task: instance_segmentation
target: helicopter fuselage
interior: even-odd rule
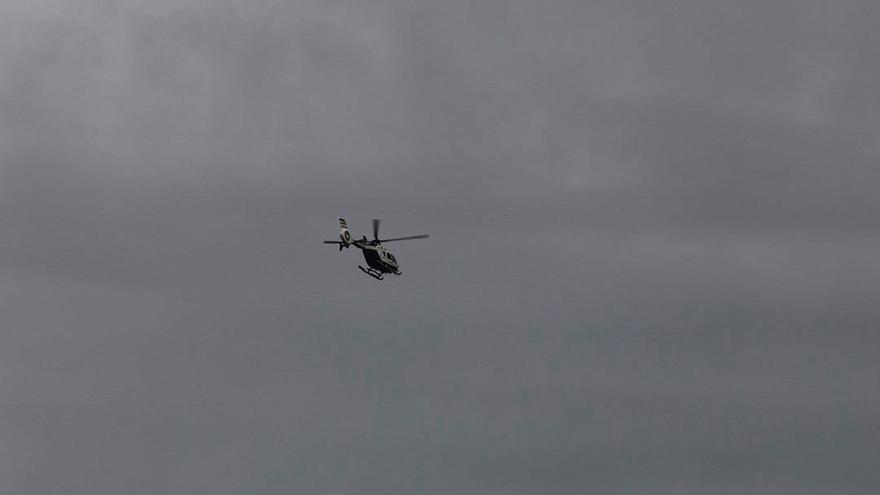
[[[366,262],[368,266],[383,273],[388,273],[399,274],[399,266],[394,255],[387,251],[381,243],[376,243],[362,239],[353,242],[352,245],[361,249]]]

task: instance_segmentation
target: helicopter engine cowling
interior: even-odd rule
[[[342,228],[340,231],[339,236],[342,242],[342,246],[348,248],[352,243],[352,237],[350,231],[346,228]]]

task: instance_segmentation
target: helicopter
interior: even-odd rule
[[[341,241],[323,241],[324,244],[335,244],[339,246],[339,250],[353,246],[361,249],[368,267],[357,266],[366,274],[378,280],[382,280],[385,274],[401,275],[398,263],[394,255],[385,249],[382,243],[396,241],[425,238],[430,237],[426,234],[386,239],[379,239],[379,233],[380,219],[373,219],[372,223],[373,229],[373,239],[369,241],[365,235],[360,239],[353,239],[344,218],[338,217],[340,230],[339,235]]]

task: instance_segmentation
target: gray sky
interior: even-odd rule
[[[411,494],[623,494],[874,494],[880,486],[880,337],[878,333],[880,100],[877,95],[880,9],[874,1],[376,1],[152,1],[12,0],[0,10],[0,492],[24,494]],[[336,216],[346,216],[356,236],[368,232],[370,217],[381,217],[388,236],[429,232],[432,239],[392,245],[405,276],[378,283],[357,271],[360,255],[319,244],[337,235]]]

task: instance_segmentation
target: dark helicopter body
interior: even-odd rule
[[[413,239],[426,238],[429,235],[421,235],[387,239],[378,239],[379,219],[373,219],[373,226],[374,240],[368,240],[365,235],[361,239],[353,240],[344,218],[339,217],[339,224],[341,229],[339,235],[341,241],[323,241],[327,244],[339,244],[339,250],[353,246],[362,250],[361,251],[369,268],[359,267],[364,272],[381,281],[385,274],[401,275],[398,263],[394,255],[385,249],[381,242],[386,242]]]
[[[394,255],[389,252],[380,244],[374,244],[364,238],[362,240],[356,241],[352,244],[361,249],[366,262],[369,267],[384,273],[392,273],[400,275],[399,266]]]

